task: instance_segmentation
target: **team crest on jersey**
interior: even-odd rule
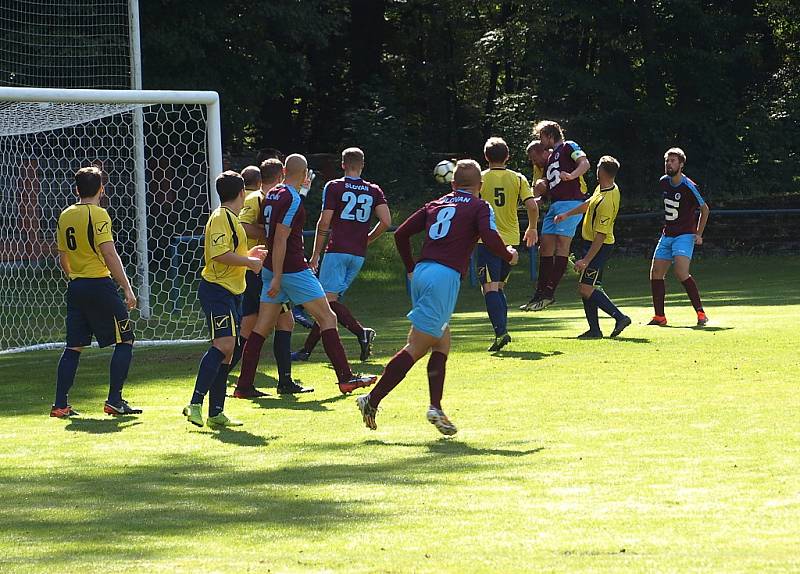
[[[560,157],[560,152],[555,152],[554,157],[555,160],[558,160]]]
[[[217,234],[212,237],[212,242],[215,246],[216,245],[220,244],[222,240],[224,240],[226,236],[225,234]]]
[[[680,200],[681,198],[681,194],[680,192],[676,192],[674,196],[675,200]]]

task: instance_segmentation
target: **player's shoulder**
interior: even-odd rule
[[[89,211],[93,218],[97,218],[110,219],[110,215],[106,209],[102,207],[97,205],[89,204]]]
[[[264,197],[264,193],[260,190],[253,190],[248,193],[245,198],[245,203],[257,203],[261,201]]]
[[[573,151],[577,151],[582,150],[581,146],[576,142],[573,140],[565,140],[564,145],[570,147]]]
[[[672,178],[669,177],[671,176],[664,174],[666,175],[661,176],[660,180],[659,181],[663,183]]]
[[[698,187],[696,183],[692,179],[685,175],[683,175],[683,178],[682,183],[683,183],[689,187],[695,189],[696,191]]]

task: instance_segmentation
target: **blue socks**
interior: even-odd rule
[[[596,333],[600,333],[598,314],[598,306],[592,301],[590,296],[590,299],[582,299],[585,315],[591,332]]]
[[[495,333],[495,336],[498,337],[506,333],[507,329],[507,307],[505,304],[504,297],[501,292],[491,291],[484,294],[487,311]]]
[[[57,408],[65,408],[67,405],[67,395],[74,382],[75,375],[77,371],[81,353],[65,347],[58,365],[57,374],[57,385],[54,406]]]
[[[132,345],[124,343],[116,344],[110,363],[110,384],[108,398],[109,403],[116,405],[122,400],[122,389],[129,372],[129,368],[132,358]]]
[[[589,299],[593,303],[607,314],[615,319],[620,319],[623,315],[621,312],[608,297],[604,292],[599,289],[595,289],[592,293]]]
[[[227,388],[227,378],[231,368],[231,364],[220,364],[215,378],[209,390],[209,416],[212,417],[217,415],[224,410],[224,406]]]
[[[277,367],[279,379],[279,384],[287,384],[292,380],[291,373],[291,341],[292,331],[275,330],[274,334],[273,343],[273,351]]]
[[[205,396],[208,392],[215,380],[225,356],[220,350],[215,347],[211,346],[201,360],[199,367],[194,390],[190,404],[202,404]]]

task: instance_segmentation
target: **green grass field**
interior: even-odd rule
[[[444,407],[460,430],[454,439],[444,439],[425,420],[427,385],[424,362],[384,401],[375,432],[364,429],[352,397],[340,396],[320,348],[311,362],[298,365],[294,376],[318,391],[295,399],[271,397],[253,402],[229,399],[227,412],[247,423],[242,429],[217,432],[189,427],[179,412],[189,398],[202,346],[137,349],[126,396],[146,411],[142,416],[111,419],[102,415],[109,351],[85,352],[70,401],[84,416],[68,421],[49,419],[58,351],[0,356],[0,572],[102,571],[109,572],[783,572],[800,570],[800,355],[796,352],[800,336],[800,260],[772,258],[697,260],[693,268],[712,322],[704,330],[693,328],[694,314],[676,280],[668,282],[668,328],[645,327],[650,314],[646,259],[619,259],[607,271],[606,290],[635,321],[619,340],[575,341],[585,327],[572,276],[564,278],[557,305],[541,313],[512,312],[510,327],[515,341],[495,357],[484,352],[492,337],[477,289],[464,288],[453,324],[454,348],[449,361]],[[347,300],[366,323],[377,328],[376,355],[363,369],[376,374],[404,341],[408,303],[397,265],[385,270],[376,261]],[[514,309],[528,298],[526,270],[517,270],[508,291]],[[274,366],[266,359],[257,383],[274,387]],[[356,343],[348,333],[345,346],[355,355]]]

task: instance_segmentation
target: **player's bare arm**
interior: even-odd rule
[[[583,258],[575,262],[574,267],[575,271],[581,272],[588,266],[600,250],[606,238],[606,234],[601,232],[596,231],[595,236],[589,249]]]
[[[122,287],[125,295],[125,301],[128,309],[135,309],[137,301],[118,254],[113,241],[106,241],[99,246],[105,263],[115,281]]]
[[[700,208],[700,216],[695,236],[695,245],[702,245],[703,241],[703,233],[709,217],[710,209],[708,205],[704,203]]]
[[[241,224],[248,238],[257,240],[262,241],[266,241],[265,230],[263,225],[254,224],[246,223],[242,222]]]
[[[273,277],[270,283],[268,294],[271,297],[276,297],[280,290],[282,280],[283,268],[286,253],[287,241],[291,231],[291,227],[280,223],[276,227],[273,243],[272,256],[272,261]]]
[[[535,245],[538,241],[538,229],[539,209],[535,198],[529,197],[523,202],[528,216],[528,227],[525,232],[523,238],[526,245],[529,248]]]
[[[59,263],[62,270],[68,279],[71,272],[71,268],[68,257],[67,253],[62,251],[58,251],[59,259]]]
[[[588,209],[589,204],[589,200],[586,201],[572,209],[564,213],[556,215],[553,220],[557,223],[563,221],[569,217],[580,214],[584,214]]]
[[[248,253],[248,256],[242,256],[230,251],[212,258],[214,261],[228,266],[233,266],[246,267],[255,273],[259,273],[267,252],[263,245],[253,247]]]
[[[330,226],[333,215],[333,210],[327,209],[322,211],[317,223],[314,245],[311,258],[308,264],[315,273],[319,264],[320,257],[326,246],[330,231]]]
[[[587,157],[583,156],[578,160],[576,168],[571,172],[567,172],[561,171],[560,176],[561,180],[566,181],[570,181],[575,180],[579,178],[588,171],[590,167],[590,163]]]
[[[391,225],[391,213],[387,204],[382,204],[375,207],[375,213],[378,219],[378,222],[369,233],[367,239],[367,245],[369,245],[384,233]]]

